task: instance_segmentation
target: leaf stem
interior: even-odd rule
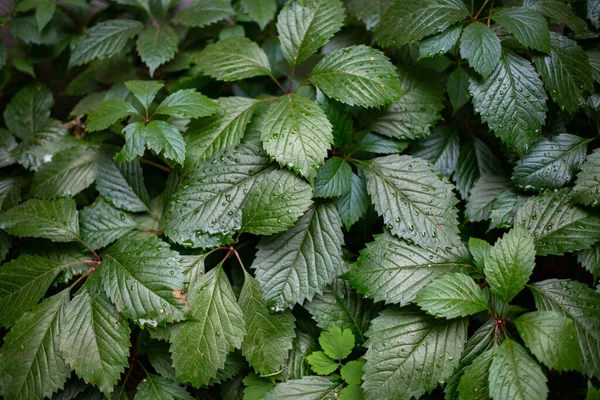
[[[163,171],[167,172],[171,172],[171,168],[167,166],[157,163],[153,161],[142,158],[139,158],[140,163],[146,164],[152,166],[153,166]]]
[[[272,72],[268,72],[268,76],[273,80],[283,93],[284,95],[288,94],[285,89],[281,84],[271,73]]]
[[[478,12],[473,18],[473,20],[477,20],[477,19],[489,1],[490,0],[485,0],[485,1],[481,7]]]

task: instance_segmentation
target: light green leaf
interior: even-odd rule
[[[146,188],[144,182],[143,172],[139,161],[124,162],[114,163],[111,159],[109,154],[103,152],[98,162],[96,169],[96,188],[102,196],[116,207],[131,212],[143,212],[149,210],[150,199]]]
[[[246,324],[247,335],[242,344],[242,353],[258,374],[266,375],[278,372],[287,359],[289,352],[292,348],[292,342],[295,337],[294,326],[295,318],[289,310],[282,313],[269,313],[261,292],[259,288],[259,282],[248,274],[245,274],[245,281],[238,302],[243,313]]]
[[[106,396],[112,392],[124,369],[128,364],[130,342],[129,338],[130,329],[127,323],[118,319],[117,311],[109,301],[99,287],[98,279],[94,278],[97,282],[90,282],[90,277],[84,286],[72,300],[66,309],[64,319],[61,325],[60,348],[64,359],[77,374],[81,378],[88,383],[96,385]]]
[[[457,161],[459,154],[460,141],[457,131],[446,127],[438,127],[433,130],[432,135],[424,139],[418,141],[415,145],[412,155],[428,161],[435,166],[437,170],[449,179],[456,167]]]
[[[22,89],[10,99],[3,113],[5,123],[10,132],[19,138],[24,139],[43,128],[50,116],[50,110],[54,102],[53,95],[49,90],[42,86],[29,86]]]
[[[565,110],[571,113],[577,111],[584,100],[585,92],[593,92],[594,80],[587,53],[574,41],[552,32],[550,51],[548,55],[534,55],[532,59],[545,84],[546,88],[554,100]]]
[[[159,28],[147,27],[138,37],[136,44],[138,53],[144,63],[149,69],[150,77],[154,76],[155,70],[161,65],[173,59],[177,51],[178,45],[178,37],[176,32],[169,26],[163,26]]]
[[[339,49],[325,56],[313,69],[310,76],[311,83],[320,89],[329,97],[351,106],[372,107],[380,107],[400,98],[402,92],[395,68],[383,53],[368,46],[359,45]]]
[[[594,244],[590,249],[582,250],[577,253],[577,259],[580,264],[593,275],[595,281],[600,275],[600,244]]]
[[[563,189],[556,192],[547,191],[538,196],[531,197],[519,207],[514,219],[515,223],[523,225],[533,234],[537,255],[557,254],[589,248],[592,244],[600,239],[600,217],[591,214],[577,207],[571,203],[571,190]]]
[[[535,10],[523,7],[508,7],[506,8],[496,8],[493,10],[492,17],[498,24],[514,35],[517,40],[524,46],[543,52],[550,52],[550,34],[547,22],[543,16]]]
[[[465,210],[466,215],[470,221],[474,222],[486,220],[490,218],[490,212],[494,202],[498,197],[508,186],[508,181],[504,176],[496,175],[490,175],[484,173],[481,176],[473,186],[470,193]]]
[[[573,200],[579,203],[596,207],[600,202],[600,179],[598,178],[600,175],[600,151],[594,149],[594,152],[588,155],[581,166],[581,171],[578,173],[576,182],[573,191]]]
[[[111,99],[105,101],[97,108],[88,115],[86,122],[87,131],[92,132],[107,129],[114,124],[123,118],[138,113],[136,109],[129,103],[123,100],[117,99]]]
[[[582,361],[578,370],[589,376],[600,374],[600,321],[597,316],[597,311],[600,306],[600,293],[582,283],[565,280],[550,279],[545,281],[535,283],[529,286],[539,311],[555,311],[559,312],[572,321],[575,328],[582,357]]]
[[[36,197],[50,199],[63,196],[67,197],[75,195],[90,186],[95,181],[95,170],[99,157],[99,150],[84,146],[76,146],[57,153],[53,158],[51,162],[44,164],[34,176],[31,194]]]
[[[490,250],[489,257],[485,260],[484,271],[491,290],[501,302],[509,302],[523,289],[531,274],[535,265],[535,256],[534,237],[523,227],[517,227],[502,236]]]
[[[271,75],[269,61],[263,50],[254,42],[244,37],[229,37],[207,46],[197,58],[197,65],[204,73],[218,80],[227,81],[233,81],[258,76]]]
[[[153,374],[147,373],[143,381],[138,386],[134,400],[193,400],[193,397],[181,386],[172,380]]]
[[[61,198],[54,201],[31,199],[15,207],[0,215],[0,229],[4,229],[7,233],[18,236],[35,237],[39,237],[49,239],[55,242],[67,242],[76,240],[78,236],[78,219],[74,201],[70,198]]]
[[[592,384],[591,381],[588,381],[588,388],[586,396],[586,400],[599,400],[600,398],[600,389],[596,389]]]
[[[58,344],[59,333],[61,324],[65,317],[65,307],[69,299],[69,290],[67,289],[45,300],[29,313],[22,316],[4,337],[4,343],[0,351],[0,385],[5,399],[25,400],[29,399],[51,397],[54,392],[62,388],[70,373],[69,369],[61,357]]]
[[[398,68],[401,90],[404,95],[397,101],[391,104],[387,109],[377,113],[369,112],[364,129],[390,137],[401,139],[413,139],[425,137],[430,134],[430,129],[441,117],[441,111],[444,107],[443,103],[444,99],[440,76],[433,71],[402,66]]]
[[[462,0],[396,0],[392,6],[381,16],[381,20],[374,32],[378,43],[384,46],[393,45],[398,48],[432,34],[444,31],[449,27],[467,17],[469,13]]]
[[[365,360],[361,358],[360,359],[351,361],[345,364],[341,369],[340,373],[345,382],[351,385],[359,385],[362,383],[361,378],[363,374],[363,368]],[[360,391],[361,396],[363,391]]]
[[[419,47],[419,58],[429,58],[437,55],[441,55],[452,50],[457,43],[463,29],[462,25],[457,25],[437,34],[430,36],[421,41]]]
[[[370,201],[364,178],[353,173],[352,176],[350,190],[344,195],[337,200],[337,207],[342,221],[347,230],[362,217],[367,210]]]
[[[174,24],[178,24],[190,27],[205,27],[235,14],[235,11],[227,1],[223,0],[194,0],[190,5],[190,6],[179,11],[172,21]]]
[[[269,391],[262,399],[265,400],[278,400],[282,399],[291,400],[311,400],[316,399],[333,400],[341,385],[335,380],[327,376],[306,376],[300,379],[290,379],[285,382],[277,383],[274,388]]]
[[[199,247],[204,234],[222,234],[227,235],[241,228],[242,210],[247,195],[260,178],[272,170],[267,157],[257,148],[251,145],[244,145],[223,152],[202,163],[185,179],[180,188],[173,196],[164,214],[161,223],[166,235],[175,242],[188,244],[192,246]]]
[[[545,16],[567,26],[572,30],[579,35],[583,35],[588,32],[587,24],[581,18],[577,17],[572,9],[571,4],[562,2],[561,0],[525,0],[522,6],[539,12]]]
[[[136,320],[142,325],[142,319],[153,320],[160,324],[183,319],[183,313],[178,305],[178,300],[174,292],[183,289],[184,283],[184,275],[178,264],[179,258],[178,253],[169,249],[168,245],[153,235],[148,238],[141,238],[127,237],[120,239],[107,250],[103,257],[102,268],[102,278],[105,290],[119,311],[129,318]]]
[[[19,204],[21,200],[21,181],[18,179],[8,178],[0,180],[0,211],[5,211]]]
[[[334,157],[327,160],[322,168],[320,168],[315,181],[315,197],[325,197],[323,198],[339,197],[345,194],[351,189],[353,172],[351,166],[342,158]]]
[[[457,188],[462,198],[467,200],[470,196],[470,192],[474,185],[482,174],[498,175],[502,168],[501,164],[495,154],[483,141],[478,138],[473,138],[461,146],[457,163],[456,169],[452,177],[456,183]]]
[[[277,4],[276,0],[241,0],[240,3],[252,21],[256,22],[259,26],[263,31],[267,24],[274,19],[277,9]]]
[[[366,400],[382,398],[407,399],[413,397],[417,398],[436,387],[440,382],[449,378],[458,364],[463,345],[467,338],[467,319],[444,320],[435,318],[415,309],[390,307],[382,312],[373,321],[367,334],[369,338],[365,345],[367,349],[363,380],[363,387]]]
[[[338,369],[339,365],[322,351],[315,351],[308,356],[307,360],[310,365],[312,370],[319,375],[329,375]]]
[[[389,303],[398,303],[404,305],[414,300],[418,292],[430,282],[445,273],[468,272],[469,267],[468,255],[464,246],[440,250],[435,250],[414,245],[410,245],[387,232],[375,236],[375,241],[367,244],[365,249],[361,252],[357,263],[352,266],[348,274],[348,278],[352,285],[361,293],[373,298],[377,301],[384,300]]]
[[[343,236],[341,230],[341,220],[334,205],[329,202],[312,206],[300,220],[291,228],[287,231],[273,236],[263,236],[257,247],[258,249],[252,268],[256,270],[256,279],[260,282],[263,293],[268,305],[276,310],[281,310],[287,307],[292,307],[296,303],[301,303],[306,299],[311,299],[315,294],[320,292],[326,284],[331,283],[343,262],[341,258],[341,247],[343,243]]]
[[[489,243],[484,240],[473,237],[470,237],[468,243],[469,251],[472,255],[474,264],[480,269],[483,269],[485,265],[485,260],[489,259],[490,250],[491,252],[492,247]]]
[[[327,331],[323,331],[319,337],[319,342],[326,355],[335,360],[342,360],[349,356],[354,346],[355,340],[351,330],[347,328],[343,330],[336,326],[334,326]]]
[[[159,91],[164,87],[163,83],[155,81],[141,80],[131,80],[124,83],[126,87],[136,98],[145,109],[147,114],[152,102]]]
[[[200,162],[232,145],[236,145],[240,143],[256,109],[257,102],[253,99],[238,97],[225,97],[217,100],[220,107],[216,114],[210,117],[191,122],[184,136],[187,150],[186,159],[190,162]]]
[[[512,179],[513,183],[521,188],[538,190],[543,189],[557,189],[568,183],[583,162],[587,152],[587,145],[590,141],[577,136],[564,133],[554,137],[552,141],[544,140],[534,143],[530,150],[522,160],[517,161]]]
[[[241,232],[263,235],[270,235],[284,231],[295,223],[308,209],[312,204],[312,188],[308,183],[289,171],[283,170],[276,170],[271,172],[256,184],[248,194],[247,198],[242,208],[242,219]]]
[[[494,358],[492,350],[486,350],[474,359],[472,363],[465,367],[457,387],[458,395],[458,400],[474,399],[489,400],[489,382],[488,384],[489,369]]]
[[[475,22],[468,25],[463,32],[460,43],[460,50],[462,58],[468,60],[470,66],[476,71],[484,77],[487,77],[496,67],[500,60],[501,52],[501,45],[500,40],[496,34],[491,28],[480,22]]]
[[[345,18],[343,4],[337,0],[294,0],[287,3],[280,12],[277,21],[277,30],[283,54],[292,67],[300,64],[313,54],[341,29]]]
[[[487,309],[487,301],[481,289],[472,278],[462,273],[445,274],[432,281],[420,291],[415,300],[419,307],[431,314],[440,317],[451,318],[462,317],[480,312]]]
[[[470,89],[476,110],[480,113],[482,118],[502,141],[522,154],[526,153],[530,145],[540,137],[539,131],[545,120],[546,107],[545,102],[547,98],[541,81],[529,61],[514,53],[505,51],[502,55],[500,61],[491,75],[485,82],[471,81]]]
[[[468,102],[470,98],[469,87],[469,83],[470,77],[463,67],[458,67],[451,72],[446,83],[446,88],[448,93],[448,97],[452,105],[454,113],[455,113]]]
[[[163,100],[159,105],[155,111],[155,114],[164,114],[174,116],[181,118],[196,118],[205,117],[216,113],[219,109],[219,105],[207,97],[197,92],[193,89],[184,89],[173,93]]]
[[[183,165],[185,157],[185,143],[181,134],[174,126],[164,121],[154,120],[147,123],[141,122],[135,122],[126,126],[124,130],[126,137],[126,143],[122,150],[116,156],[116,161],[133,161],[138,156],[143,156],[146,144],[149,149],[154,150],[157,154],[162,152],[164,156],[168,159]]]
[[[513,340],[506,338],[503,343],[499,347],[491,364],[489,372],[489,393],[494,400],[507,399],[526,400],[524,399],[539,400],[546,399],[548,392],[548,388],[546,384],[547,379],[541,368],[523,347]]]
[[[42,31],[52,19],[54,15],[56,8],[56,3],[53,1],[46,1],[39,5],[35,9],[35,15],[38,27],[38,31],[41,33]]]
[[[85,64],[95,59],[109,58],[121,52],[129,40],[136,36],[143,28],[143,24],[138,21],[127,19],[116,19],[98,23],[88,30],[71,45],[71,55],[68,67],[72,67]]]
[[[182,382],[190,382],[194,387],[199,387],[208,383],[210,379],[215,377],[218,370],[224,366],[227,354],[235,348],[239,348],[243,341],[246,331],[243,311],[237,303],[231,285],[223,269],[220,265],[205,274],[196,282],[192,282],[187,299],[192,311],[192,317],[178,329],[174,331],[171,337],[171,351],[175,368],[178,376]]]
[[[458,201],[452,192],[453,186],[446,178],[441,178],[436,170],[426,161],[406,155],[392,155],[376,158],[362,168],[364,172],[368,190],[378,214],[382,216],[391,233],[423,246],[442,247],[454,246],[459,242],[458,231],[457,211],[455,206]]]
[[[332,127],[325,114],[315,102],[298,94],[289,94],[282,97],[270,105],[262,124],[261,140],[266,151],[279,162],[288,166],[309,179],[316,177],[318,167],[322,164],[333,142]]]
[[[560,313],[555,311],[538,311],[524,314],[514,321],[514,323],[523,341],[540,362],[544,363],[549,368],[559,371],[578,370],[581,363],[581,355],[579,344],[574,339],[577,334],[575,326],[572,320]]]
[[[137,223],[124,213],[119,211],[111,206],[100,198],[92,206],[86,207],[79,212],[79,217],[80,231],[82,240],[95,250],[104,247],[123,236],[137,227]]]

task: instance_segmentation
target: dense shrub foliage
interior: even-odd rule
[[[600,133],[600,0],[344,0],[193,0],[181,4],[176,0],[17,0],[2,18],[6,46],[0,47],[3,126],[0,130],[0,393],[6,399],[307,399],[600,399],[600,152],[596,138]]]

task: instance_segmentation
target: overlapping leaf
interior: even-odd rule
[[[460,143],[457,131],[448,128],[441,127],[434,128],[434,132],[428,137],[417,142],[412,155],[426,160],[433,164],[440,173],[449,178],[455,170],[459,153],[459,149]]]
[[[365,182],[363,177],[352,173],[352,178],[350,190],[343,196],[337,200],[337,207],[343,223],[347,230],[362,217],[367,210],[370,201]]]
[[[352,183],[352,170],[349,164],[343,158],[335,157],[327,160],[322,168],[320,168],[315,181],[315,197],[338,197],[343,195],[350,191]]]
[[[577,180],[573,192],[573,199],[582,204],[596,206],[600,203],[600,151],[596,150],[587,156],[584,162],[581,166],[581,171],[577,176]]]
[[[124,128],[126,143],[122,150],[117,154],[116,159],[119,161],[131,161],[144,154],[146,146],[157,153],[163,153],[165,157],[182,165],[185,158],[185,143],[181,134],[174,126],[164,121],[154,120],[147,123],[141,122],[136,122],[129,125]]]
[[[203,27],[212,24],[235,14],[235,11],[227,1],[223,0],[196,0],[190,4],[190,6],[180,11],[173,19],[173,23],[191,27]]]
[[[489,219],[491,209],[495,201],[502,192],[506,189],[508,182],[504,176],[498,175],[492,175],[484,173],[474,184],[468,197],[465,212],[470,221],[475,222]]]
[[[463,32],[460,43],[460,48],[461,56],[469,61],[469,65],[475,69],[480,74],[486,78],[493,71],[500,60],[501,52],[501,43],[495,32],[489,27],[479,22],[474,22],[466,27]]]
[[[497,8],[493,10],[492,18],[500,25],[513,34],[518,41],[525,46],[531,48],[544,52],[550,52],[550,35],[548,25],[544,17],[538,12],[532,9],[524,7],[508,7],[506,8]]]
[[[172,59],[175,55],[177,51],[178,41],[177,33],[169,26],[164,26],[159,28],[150,27],[140,34],[136,42],[137,50],[143,62],[148,66],[151,78],[153,76],[156,69],[161,65]]]

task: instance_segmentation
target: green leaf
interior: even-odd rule
[[[285,164],[309,179],[316,177],[318,168],[322,163],[333,142],[332,127],[322,109],[313,101],[298,94],[289,94],[282,97],[270,105],[262,124],[261,140],[266,151],[280,163]]]
[[[0,229],[4,229],[7,233],[18,236],[35,237],[39,237],[49,239],[55,242],[67,242],[76,240],[78,237],[78,219],[74,201],[70,198],[61,198],[54,201],[31,199],[15,207],[0,215]]]
[[[527,154],[516,164],[512,180],[514,184],[521,188],[538,190],[543,189],[559,189],[569,181],[583,162],[587,152],[587,145],[590,141],[577,136],[564,133],[557,136],[551,141],[545,139],[535,143]]]
[[[600,202],[600,179],[598,178],[600,175],[600,151],[594,149],[594,152],[588,155],[581,166],[581,171],[578,173],[576,182],[573,191],[573,200],[584,205],[597,206]]]
[[[600,28],[600,2],[597,0],[588,0],[587,9],[587,17],[595,28]]]
[[[319,375],[329,375],[338,369],[339,365],[322,351],[317,351],[310,354],[307,358],[307,360],[310,365],[312,370]]]
[[[7,234],[4,231],[0,230],[0,262],[4,261],[12,245],[12,238]]]
[[[320,168],[315,181],[315,197],[325,197],[323,198],[339,197],[350,191],[352,183],[352,169],[349,163],[342,158],[334,157],[327,160],[322,168]]]
[[[392,6],[381,16],[381,20],[375,31],[377,42],[383,46],[393,45],[398,48],[432,34],[444,31],[449,27],[467,17],[469,13],[462,0],[396,0]]]
[[[364,129],[390,137],[402,139],[414,139],[429,136],[431,127],[440,119],[444,100],[443,91],[439,77],[435,72],[405,67],[400,67],[398,71],[403,95],[399,100],[391,104],[387,109],[377,113],[370,113]]]
[[[583,35],[589,31],[586,24],[581,18],[577,17],[572,9],[571,4],[565,3],[559,0],[525,0],[522,6],[539,12],[545,16],[567,26],[572,30],[579,35]]]
[[[600,293],[581,283],[565,280],[550,279],[545,281],[535,283],[529,286],[534,297],[538,311],[556,311],[562,314],[573,322],[577,335],[582,357],[582,361],[578,370],[589,376],[600,374],[600,321],[597,317],[597,310],[600,305]]]
[[[181,187],[174,195],[165,211],[161,225],[164,229],[166,235],[175,242],[189,244],[199,248],[204,233],[227,235],[241,228],[242,211],[241,211],[248,193],[260,178],[272,170],[263,152],[251,145],[245,145],[230,149],[213,158],[218,161],[214,163],[210,160],[200,163],[196,169],[185,179]]]
[[[20,203],[21,199],[21,183],[19,179],[8,178],[0,180],[0,211],[5,211],[9,209],[14,207]]]
[[[413,151],[412,155],[428,161],[435,166],[437,170],[445,176],[449,178],[455,170],[459,153],[460,142],[457,131],[446,127],[438,127],[433,130],[432,135],[417,142]]]
[[[335,326],[326,331],[322,332],[319,338],[319,342],[326,355],[335,360],[342,360],[349,356],[354,346],[355,340],[351,330],[347,328],[343,330],[336,326]]]
[[[483,269],[485,265],[485,260],[489,259],[490,250],[491,252],[492,247],[489,243],[484,240],[472,237],[470,237],[468,243],[469,251],[473,258],[474,263],[479,269]]]
[[[524,314],[514,321],[514,323],[523,341],[540,362],[544,363],[547,367],[558,371],[577,370],[581,364],[581,353],[577,341],[573,340],[577,334],[577,332],[572,320],[555,311],[538,311]]]
[[[186,146],[187,151],[186,156],[187,160],[197,160],[196,162],[202,161],[232,145],[239,144],[254,114],[257,104],[256,100],[242,97],[224,97],[218,99],[219,108],[216,114],[210,117],[191,122],[185,134]]]
[[[589,248],[594,242],[600,240],[600,217],[591,214],[571,204],[571,190],[563,189],[556,192],[547,191],[538,196],[531,197],[519,207],[514,219],[515,223],[523,225],[533,234],[537,255],[557,254]]]
[[[154,76],[155,70],[161,65],[173,59],[177,51],[178,45],[178,35],[170,26],[164,26],[159,28],[147,27],[138,37],[136,44],[138,53],[143,62],[149,69],[150,77]]]
[[[237,303],[233,291],[223,268],[219,265],[202,276],[190,289],[187,300],[192,310],[192,317],[175,331],[170,339],[173,362],[178,376],[182,382],[190,382],[194,387],[199,387],[208,383],[225,364],[226,355],[235,348],[239,348],[243,341],[246,331],[243,311]]]
[[[257,246],[258,250],[252,268],[256,270],[256,279],[260,282],[263,293],[268,305],[276,310],[292,307],[296,303],[302,303],[304,299],[311,299],[315,294],[320,292],[326,284],[331,283],[343,262],[341,258],[341,247],[343,240],[340,218],[334,205],[329,202],[312,206],[300,220],[291,228],[287,231],[273,236],[263,236]]]
[[[116,157],[117,161],[132,161],[138,156],[143,156],[146,146],[157,153],[162,153],[168,159],[180,164],[183,164],[185,157],[185,143],[181,134],[173,125],[164,121],[154,120],[147,123],[141,122],[135,122],[126,126],[124,130],[126,137],[126,144]]]
[[[535,263],[535,256],[534,237],[523,227],[517,227],[502,236],[490,250],[489,257],[485,260],[484,271],[491,290],[501,302],[508,302],[514,298],[524,287],[528,280],[533,270]]]
[[[298,330],[286,364],[284,367],[287,368],[286,375],[289,379],[298,379],[311,374],[311,370],[306,357],[313,352],[319,350],[316,340],[311,335],[300,330]]]
[[[463,67],[458,67],[451,72],[446,83],[446,88],[448,93],[448,97],[452,105],[454,113],[455,113],[468,102],[470,98],[469,87],[469,83],[470,77]]]
[[[593,387],[590,381],[588,381],[588,390],[586,396],[586,400],[599,400],[600,398],[600,390]]]
[[[591,67],[592,74],[596,82],[600,82],[600,52],[598,51],[592,51],[588,50],[586,52],[588,56],[590,65]]]
[[[452,50],[460,38],[462,30],[463,30],[462,25],[456,25],[444,31],[429,37],[420,42],[419,51],[419,58],[428,58],[437,55],[441,55]]]
[[[129,40],[136,36],[143,28],[143,24],[138,21],[127,19],[119,19],[115,20],[110,20],[98,23],[88,30],[78,39],[71,46],[71,54],[69,63],[69,67],[72,67],[85,64],[95,59],[109,58],[121,52]]]
[[[504,176],[483,174],[472,187],[466,206],[465,213],[469,220],[473,222],[486,220],[490,218],[490,212],[494,202],[502,192],[506,189],[508,184],[507,180]]]
[[[379,317],[375,318],[367,334],[369,338],[365,345],[367,349],[363,380],[363,387],[366,399],[385,398],[417,398],[436,387],[440,382],[448,379],[457,366],[467,334],[467,319],[448,320],[435,318],[410,308],[400,308],[391,307],[380,313]]]
[[[463,31],[460,44],[460,50],[462,58],[468,60],[469,64],[476,71],[484,77],[487,77],[496,67],[500,61],[501,51],[501,45],[500,40],[496,34],[491,28],[480,22],[475,22],[468,25]]]
[[[295,319],[290,311],[271,314],[268,310],[259,287],[259,282],[248,274],[245,274],[245,281],[238,302],[243,313],[246,324],[247,335],[242,344],[242,352],[246,359],[256,372],[262,375],[266,375],[278,372],[287,359],[289,352],[292,348],[292,342],[295,337],[294,326]]]
[[[499,347],[491,364],[489,374],[489,390],[490,394],[493,399],[546,399],[548,392],[548,388],[546,384],[547,379],[541,368],[523,347],[513,340],[506,338],[503,343]]]
[[[362,131],[353,136],[353,140],[350,144],[348,151],[352,153],[364,152],[378,154],[386,154],[384,155],[402,153],[407,148],[409,144],[407,141],[403,141],[392,138],[386,137],[366,131]]]
[[[375,241],[367,244],[365,249],[361,252],[357,263],[353,265],[348,274],[349,280],[354,287],[361,293],[378,301],[383,300],[390,303],[398,303],[404,305],[414,300],[418,292],[430,282],[445,273],[468,272],[468,255],[464,246],[437,250],[410,245],[387,232],[375,236]]]
[[[280,399],[293,400],[329,399],[336,395],[340,386],[337,381],[327,376],[306,376],[301,379],[290,379],[285,382],[277,383],[274,388],[269,391],[262,399],[265,400],[278,400]]]
[[[152,102],[157,94],[164,86],[164,84],[160,82],[143,80],[131,80],[125,82],[125,85],[128,90],[133,93],[136,98],[145,109],[147,114]]]
[[[310,78],[311,83],[320,89],[329,97],[351,106],[372,107],[380,107],[400,98],[402,92],[395,68],[386,56],[381,52],[368,46],[359,45],[339,49],[325,56],[315,67],[311,73]]]
[[[593,92],[594,80],[587,53],[574,41],[552,32],[551,37],[551,48],[548,55],[534,55],[532,59],[545,84],[546,88],[556,102],[565,110],[571,113],[577,111],[584,100],[584,92]]]
[[[155,114],[164,114],[174,116],[181,118],[196,118],[205,117],[216,113],[219,109],[219,105],[207,97],[197,92],[193,89],[186,89],[184,90],[180,90],[170,95],[161,102],[155,111]]]
[[[250,373],[243,378],[243,383],[246,387],[244,390],[244,400],[261,400],[265,394],[271,390],[275,385],[275,383],[265,378],[261,378],[254,374]]]
[[[363,367],[365,363],[365,360],[361,358],[361,359],[351,361],[345,364],[341,369],[340,373],[345,382],[351,385],[359,385],[362,383],[361,378],[363,374]],[[362,390],[360,393],[362,394]]]
[[[240,3],[248,15],[250,19],[258,24],[261,30],[264,30],[267,24],[273,20],[275,16],[277,9],[277,4],[276,0],[241,0]]]
[[[547,98],[541,81],[529,61],[511,52],[506,51],[502,55],[496,68],[488,79],[483,83],[473,80],[470,85],[470,89],[476,110],[481,114],[482,118],[502,141],[522,154],[526,153],[530,145],[540,137],[539,131],[545,120],[546,107],[545,102]]]
[[[79,220],[81,237],[83,241],[89,245],[92,249],[96,250],[106,246],[123,236],[137,227],[137,223],[124,213],[119,211],[111,206],[100,198],[92,206],[86,207],[79,212]]]
[[[364,178],[353,173],[352,176],[350,190],[344,195],[337,200],[337,207],[342,221],[347,230],[363,216],[367,210],[368,206],[370,202]]]
[[[241,232],[263,235],[270,235],[284,231],[295,223],[308,209],[312,204],[312,188],[308,183],[289,171],[283,170],[276,170],[271,172],[255,185],[249,193],[242,209],[242,223]]]
[[[488,384],[489,369],[494,358],[493,351],[491,350],[487,350],[475,358],[472,363],[466,366],[458,384],[457,390],[459,394],[458,399],[474,399],[489,400],[489,382]]]
[[[194,0],[190,5],[190,6],[179,11],[172,21],[174,24],[178,24],[190,27],[202,27],[210,25],[235,14],[235,11],[228,2],[221,0]]]
[[[280,12],[277,21],[277,30],[283,55],[292,67],[300,64],[312,55],[340,30],[343,25],[345,17],[342,3],[337,0],[294,0],[287,3]]]
[[[153,320],[160,324],[183,319],[183,313],[178,306],[175,292],[184,288],[184,275],[178,264],[179,258],[178,253],[169,249],[168,245],[153,235],[149,238],[139,238],[127,237],[120,239],[107,250],[103,257],[102,268],[102,278],[105,290],[119,311],[129,318],[136,320],[141,324],[143,319]]]
[[[339,102],[336,101],[325,96],[322,91],[317,90],[316,100],[325,113],[328,119],[332,125],[334,141],[334,146],[341,147],[347,144],[351,139],[353,132],[353,123],[352,116],[348,114],[348,107]]]
[[[0,385],[2,389],[2,394],[8,399],[27,399],[51,397],[54,392],[62,388],[70,373],[69,369],[61,357],[58,345],[58,341],[61,324],[65,317],[65,307],[69,299],[69,290],[67,289],[45,300],[34,308],[32,312],[22,316],[4,337],[4,343],[0,351]]]
[[[50,199],[58,197],[66,197],[73,196],[90,186],[95,181],[95,168],[99,157],[99,153],[97,149],[84,146],[76,146],[57,153],[53,158],[51,162],[44,164],[34,176],[31,194],[36,197]]]
[[[593,275],[595,281],[600,275],[600,244],[594,244],[590,249],[584,250],[577,252],[577,259],[580,264]]]
[[[134,400],[193,400],[193,397],[181,386],[172,380],[153,374],[147,373],[144,379],[138,386]]]
[[[432,281],[420,291],[415,300],[419,307],[431,314],[440,317],[451,318],[462,317],[480,312],[487,309],[487,301],[481,289],[471,277],[461,273],[445,274]]]
[[[207,46],[197,58],[197,65],[204,73],[218,80],[227,81],[233,81],[258,76],[271,75],[269,60],[263,50],[254,42],[249,39],[242,37],[229,37]]]
[[[474,185],[482,174],[498,175],[502,168],[501,164],[495,154],[483,141],[478,138],[473,138],[461,146],[456,168],[453,177],[457,188],[462,198],[467,200],[470,196],[470,192]]]
[[[367,30],[373,30],[379,23],[381,18],[387,11],[394,2],[394,0],[371,0],[368,2],[361,0],[350,0],[345,3],[349,7],[350,12],[354,14],[356,18],[364,22]]]
[[[362,168],[364,172],[368,190],[378,214],[382,216],[391,233],[420,245],[436,247],[446,247],[455,245],[459,242],[456,203],[458,203],[452,192],[453,187],[448,180],[439,176],[437,171],[426,161],[406,155],[392,155],[376,158]]]
[[[492,17],[495,21],[509,32],[513,34],[520,43],[525,46],[543,52],[550,52],[550,34],[547,22],[543,16],[535,10],[523,7],[509,7],[505,8],[497,8],[493,10]]]
[[[35,10],[35,15],[38,27],[38,31],[41,33],[42,31],[52,19],[54,15],[56,8],[56,3],[52,1],[47,1],[37,6]]]
[[[71,146],[73,143],[68,136],[68,132],[64,124],[56,120],[50,119],[42,128],[26,138],[16,147],[12,153],[17,162],[27,169],[35,171],[43,164],[50,161],[53,155],[61,150]]]
[[[130,329],[127,323],[118,319],[117,311],[99,288],[99,282],[93,284],[88,280],[84,286],[66,308],[64,320],[61,325],[60,348],[64,359],[77,374],[81,378],[88,383],[96,385],[106,395],[112,392],[124,369],[128,364],[130,341]]]
[[[6,106],[3,115],[6,126],[10,132],[19,138],[24,139],[43,128],[50,116],[50,110],[54,102],[53,95],[49,90],[42,86],[29,86],[22,89],[14,95]]]
[[[88,115],[86,122],[87,131],[92,132],[107,129],[114,124],[123,118],[138,113],[136,109],[129,103],[123,100],[117,99],[111,99],[105,101],[97,108]]]
[[[143,212],[149,210],[150,199],[146,188],[144,182],[143,172],[139,161],[135,160],[128,162],[113,163],[108,153],[102,153],[98,162],[96,169],[96,188],[102,196],[116,207],[131,212]]]

